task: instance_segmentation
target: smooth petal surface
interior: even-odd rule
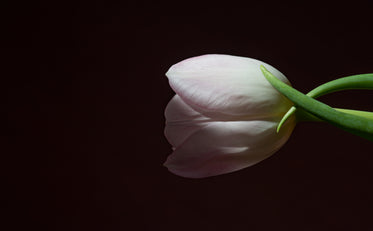
[[[288,139],[295,125],[294,120],[289,120],[278,135],[275,131],[278,123],[278,117],[275,121],[262,121],[258,120],[248,121],[234,121],[210,122],[205,126],[194,132],[186,138],[182,144],[180,144],[168,158],[164,165],[173,173],[180,176],[192,178],[202,178],[236,171],[255,164],[268,157],[278,150]]]
[[[242,116],[253,119],[264,118],[285,113],[290,108],[291,103],[269,84],[260,71],[260,65],[263,65],[282,81],[289,84],[289,82],[286,77],[273,67],[258,60],[242,57],[226,55],[204,55],[184,60],[172,66],[166,74],[169,79],[170,85],[173,89],[182,99],[186,103],[194,109],[199,112],[210,117],[225,115],[236,116]]]
[[[206,122],[211,120],[197,112],[189,106],[177,95],[175,95],[168,104],[165,110],[166,126],[164,132],[166,137],[169,142],[174,148],[180,145],[187,138],[192,134],[200,129],[201,127],[206,126]]]

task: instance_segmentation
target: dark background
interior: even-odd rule
[[[169,3],[142,1],[76,1],[72,3],[51,1],[22,3],[16,2],[3,4],[1,45],[3,54],[1,86],[5,86],[2,109],[5,110],[1,132],[1,209],[1,230],[130,230],[329,230],[372,230],[373,189],[372,184],[372,143],[323,123],[303,123],[298,125],[286,145],[273,156],[257,165],[231,174],[196,180],[181,178],[170,173],[162,165],[171,149],[163,135],[164,121],[163,110],[173,94],[164,74],[172,64],[193,56],[211,53],[229,54],[255,58],[271,64],[283,72],[298,90],[306,92],[327,81],[348,75],[373,72],[372,12],[373,5],[370,1],[332,4],[315,2],[288,5],[284,3],[236,2],[206,2],[176,1]],[[349,91],[325,96],[321,100],[335,107],[373,110],[372,91]]]

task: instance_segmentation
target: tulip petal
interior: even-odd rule
[[[164,130],[165,136],[169,142],[174,148],[178,146],[185,141],[185,139],[205,125],[210,119],[204,116],[197,112],[189,106],[177,95],[175,95],[168,104],[165,110],[166,123],[165,132]]]
[[[269,116],[282,115],[290,108],[291,102],[274,89],[263,76],[260,69],[260,65],[264,65],[269,70],[277,77],[285,83],[290,84],[286,77],[273,67],[258,60],[242,57],[226,55],[204,55],[184,60],[172,66],[166,74],[169,79],[170,85],[173,89],[182,99],[186,103],[194,109],[199,112],[210,117],[215,117],[222,114],[226,115],[241,116],[252,119],[265,118]]]
[[[255,164],[265,159],[277,151],[288,139],[295,125],[294,119],[287,122],[279,134],[276,133],[276,127],[280,118],[276,118],[276,121],[262,121],[258,120],[250,121],[234,121],[212,122],[192,134],[179,146],[174,151],[168,158],[164,165],[172,172],[177,175],[190,178],[202,178],[236,171]]]

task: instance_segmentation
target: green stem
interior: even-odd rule
[[[276,89],[280,92],[290,100],[298,107],[323,120],[353,134],[358,135],[367,139],[373,141],[373,121],[365,117],[346,113],[336,110],[327,105],[316,100],[298,91],[279,80],[263,66],[261,66],[261,70],[265,77],[272,85]]]
[[[355,75],[341,78],[328,82],[319,86],[308,93],[307,95],[313,98],[316,98],[329,93],[345,90],[358,89],[373,89],[373,74],[358,74],[360,75]]]
[[[337,79],[326,83],[319,86],[308,93],[307,96],[314,98],[320,97],[320,96],[331,93],[344,90],[359,89],[373,89],[373,74],[360,74],[358,75],[354,75]],[[295,113],[296,109],[293,105],[289,110],[282,119],[279,124],[277,128],[278,133],[281,127],[291,115]],[[352,113],[357,114],[351,110],[348,110],[344,113]],[[355,111],[358,112],[360,111]],[[361,113],[364,114],[366,113]]]
[[[322,122],[323,120],[301,109],[299,109],[295,111],[297,120],[298,122],[301,121],[315,121]],[[333,108],[336,110],[341,112],[358,116],[364,117],[368,119],[373,121],[373,112],[363,111],[347,109]]]
[[[364,117],[368,119],[373,121],[373,112],[362,111],[346,109],[340,109],[336,108],[336,110],[341,112],[350,114],[358,116]]]

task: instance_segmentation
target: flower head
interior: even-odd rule
[[[255,59],[226,55],[204,55],[184,60],[172,66],[166,74],[169,80],[170,85],[176,94],[168,104],[165,111],[166,121],[165,136],[173,147],[173,153],[166,159],[165,166],[172,172],[183,177],[199,178],[233,172],[257,163],[273,154],[287,141],[295,125],[295,121],[292,117],[282,128],[281,133],[276,133],[276,127],[283,116],[293,104],[271,86],[269,82],[265,79],[260,69],[260,65],[263,65],[280,80],[290,85],[286,77],[277,70],[269,65]]]

